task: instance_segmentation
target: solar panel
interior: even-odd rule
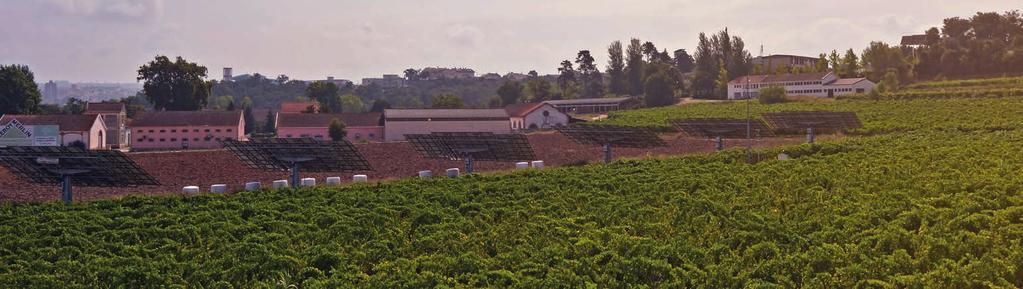
[[[788,112],[764,113],[763,117],[771,127],[773,127],[777,133],[800,133],[810,128],[817,133],[831,133],[841,131],[861,128],[862,124],[854,112],[816,111],[790,111]]]
[[[646,148],[666,146],[666,144],[652,129],[640,127],[617,126],[607,125],[572,125],[556,128],[559,132],[565,135],[575,142],[585,145],[596,145],[604,147],[604,163],[610,163],[612,159],[612,146],[632,148]]]
[[[0,148],[0,164],[6,168],[15,175],[31,183],[48,185],[59,184],[63,187],[63,198],[66,203],[71,203],[71,186],[100,187],[132,187],[152,185],[160,185],[160,183],[122,152],[110,150],[95,151],[72,147],[42,146],[33,147],[14,147]]]
[[[717,138],[715,137],[738,139],[747,137],[747,124],[748,122],[752,137],[764,137],[773,136],[772,132],[762,120],[756,119],[751,120],[741,119],[715,118],[691,118],[675,120],[671,122],[678,130],[688,137],[701,138]]]
[[[272,138],[270,139],[255,139],[248,141],[229,140],[223,142],[224,147],[235,155],[247,166],[253,169],[274,171],[278,170],[282,171],[293,169],[294,164],[301,163],[301,170],[315,172],[331,172],[368,171],[373,169],[368,162],[349,141],[320,141],[310,138]]]
[[[572,140],[578,143],[586,145],[611,145],[619,147],[638,148],[645,148],[666,146],[666,144],[652,129],[641,127],[618,126],[608,125],[571,125],[569,126],[557,128],[557,131],[567,136]]]
[[[456,160],[465,160],[469,158],[479,161],[512,162],[534,160],[535,156],[531,146],[525,135],[521,134],[497,134],[486,132],[436,132],[429,134],[406,134],[406,138],[417,152],[428,158]]]

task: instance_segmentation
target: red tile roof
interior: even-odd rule
[[[547,104],[545,103],[526,103],[522,104],[515,104],[504,107],[510,117],[523,117],[527,115],[533,111]]]
[[[242,111],[160,111],[158,112],[142,112],[137,114],[130,126],[134,127],[163,126],[238,126],[242,118]]]
[[[342,122],[348,127],[357,127],[380,126],[381,113],[354,113],[332,114],[304,113],[279,113],[277,116],[277,127],[303,127],[307,128],[314,127],[328,127],[332,120],[337,119]]]
[[[0,124],[5,125],[13,119],[25,125],[58,125],[61,131],[72,131],[79,132],[91,130],[92,127],[99,115],[95,114],[69,115],[14,115],[8,114],[0,117]]]
[[[122,103],[87,103],[85,111],[87,113],[119,113],[125,110],[125,105]]]

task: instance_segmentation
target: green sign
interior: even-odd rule
[[[24,125],[15,119],[0,127],[0,147],[13,146],[60,146],[59,126],[55,125]]]

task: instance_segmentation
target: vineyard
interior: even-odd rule
[[[716,154],[621,161],[608,165],[591,165],[476,175],[459,179],[405,180],[369,185],[198,196],[130,197],[65,206],[58,204],[6,204],[0,211],[0,282],[0,288],[53,287],[87,288],[117,285],[139,289],[166,286],[221,288],[352,288],[495,287],[538,288],[1023,288],[1023,144],[1023,99],[994,97],[973,99],[839,100],[750,105],[755,116],[761,112],[791,110],[857,111],[865,126],[850,137],[813,145],[797,145],[758,150],[757,156],[771,156],[783,151],[794,157],[786,162],[767,158],[747,164],[744,150],[731,150]],[[686,117],[745,117],[745,102],[691,105],[611,114],[610,123],[668,128],[667,120]]]

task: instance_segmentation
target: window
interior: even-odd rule
[[[150,130],[147,132],[151,133],[154,133],[154,130]]]
[[[232,132],[232,129],[226,129],[226,132]]]
[[[221,129],[216,129],[215,132],[221,132]]]
[[[161,142],[165,142],[166,140],[162,138],[158,140]]]
[[[194,129],[193,132],[199,132],[199,129]]]
[[[142,142],[146,139],[142,138],[137,139],[138,142]]]
[[[177,138],[171,138],[170,141],[172,142],[176,142],[177,140]]]
[[[210,129],[205,129],[204,132],[208,132],[206,133],[210,132]]]
[[[172,129],[171,132],[171,133],[175,133],[178,131],[176,129]]]
[[[137,133],[143,133],[143,130],[137,130]]]
[[[287,134],[286,137],[288,138],[292,138],[292,135],[291,134]]]
[[[161,130],[158,132],[163,133],[167,132],[165,131],[167,130]]]

